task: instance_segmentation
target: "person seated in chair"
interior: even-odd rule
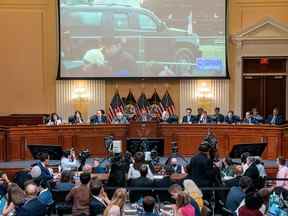
[[[17,211],[17,216],[31,216],[29,215],[38,216],[44,216],[46,213],[46,205],[41,203],[37,196],[39,190],[36,184],[31,181],[27,183],[26,182],[25,190],[26,198],[24,203]]]
[[[172,173],[182,174],[180,173],[184,174],[185,173],[184,168],[181,164],[178,163],[177,158],[173,157],[175,158],[171,158],[169,162],[168,167],[172,169],[174,172]]]
[[[279,114],[279,109],[275,107],[273,110],[273,114],[268,116],[266,120],[266,123],[274,125],[279,125],[283,124],[283,119],[282,115]]]
[[[124,114],[120,111],[118,112],[117,112],[115,117],[113,118],[112,123],[113,124],[128,124],[129,122]]]
[[[233,114],[235,113],[231,110],[229,111],[228,112],[224,119],[224,122],[230,124],[234,124],[240,122],[240,117],[236,115]]]
[[[90,202],[90,216],[94,216],[103,215],[104,211],[106,208],[110,203],[110,201],[106,193],[105,192],[101,180],[100,182],[97,178],[93,178],[90,183],[90,187],[91,197],[92,195]]]
[[[148,171],[148,166],[143,164],[140,168],[140,177],[135,179],[132,179],[130,183],[131,186],[136,187],[153,187],[153,180],[152,180],[147,177]]]
[[[158,216],[158,214],[154,213],[155,201],[154,197],[150,196],[145,196],[143,200],[143,205],[144,213],[140,216]]]
[[[141,111],[141,113],[138,119],[138,121],[143,122],[148,122],[152,121],[153,118],[152,117],[150,114],[150,112],[149,114],[145,108],[142,108]]]
[[[251,113],[252,111],[252,116],[257,122],[258,123],[263,123],[264,122],[264,118],[259,114],[256,108],[252,108]]]
[[[72,171],[68,171],[66,170],[67,171],[62,171],[60,181],[59,183],[58,181],[53,189],[57,191],[69,191],[76,185],[72,183],[72,173],[73,175]]]
[[[80,111],[75,111],[74,115],[69,117],[68,120],[69,123],[74,124],[79,124],[84,123],[84,121],[82,115]]]
[[[62,120],[58,114],[56,113],[51,113],[50,117],[48,121],[47,125],[51,126],[54,125],[52,126],[60,125],[62,124]]]
[[[199,124],[203,124],[212,123],[212,121],[210,117],[208,116],[207,111],[204,110],[202,113],[202,116],[201,114],[200,118],[198,122]]]
[[[195,116],[192,115],[192,109],[190,108],[186,108],[186,114],[184,117],[183,115],[182,122],[183,123],[191,124],[197,121]]]
[[[91,116],[90,119],[90,124],[103,124],[107,123],[107,119],[102,110],[98,110],[95,115]]]
[[[165,123],[177,123],[178,121],[178,120],[177,116],[173,115],[170,115],[168,111],[166,110],[165,109],[162,113],[161,117],[160,122]]]
[[[223,123],[224,121],[224,115],[220,113],[220,108],[218,107],[217,106],[214,110],[214,115],[211,116],[213,122],[218,123]]]
[[[245,117],[242,122],[242,123],[247,124],[256,124],[259,122],[257,120],[253,118],[252,113],[249,111],[245,113]]]

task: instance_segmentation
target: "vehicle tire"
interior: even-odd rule
[[[193,54],[193,49],[187,48],[178,48],[176,52],[175,59],[176,63],[184,63],[184,65],[175,65],[175,71],[178,76],[191,76],[193,71],[193,66],[191,65],[190,64],[196,62],[196,55]],[[185,63],[190,63],[188,64],[190,65],[185,65]]]

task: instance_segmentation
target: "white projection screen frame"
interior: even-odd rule
[[[108,0],[59,0],[59,64],[58,79],[71,79],[148,78],[225,78],[229,76],[227,68],[227,30],[226,26],[227,12],[227,0]]]

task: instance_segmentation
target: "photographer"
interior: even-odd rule
[[[77,159],[76,161],[75,152],[72,148],[70,151],[65,151],[64,150],[63,155],[60,162],[61,166],[61,170],[62,172],[64,171],[68,171],[77,170],[77,169],[79,165]]]

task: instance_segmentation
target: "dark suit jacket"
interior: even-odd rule
[[[167,188],[176,183],[175,181],[170,178],[170,176],[167,176],[163,177],[163,179],[155,180],[154,182],[154,186],[156,187],[163,188],[167,187]]]
[[[207,118],[206,122],[208,123],[212,123],[212,120],[208,115]],[[201,116],[198,122],[200,123],[203,123],[201,119]]]
[[[235,115],[233,115],[232,118],[230,118],[227,116],[225,116],[224,121],[225,122],[229,124],[231,124],[235,123],[240,122],[240,117],[239,117]]]
[[[19,216],[44,216],[46,213],[46,206],[39,201],[38,198],[34,198],[24,203],[24,205],[20,207],[17,211],[16,215]]]
[[[177,116],[171,116],[165,121],[161,119],[160,118],[160,122],[173,123],[178,123],[178,119]]]
[[[188,117],[186,114],[184,117],[183,115],[182,122],[183,123],[193,123],[197,122],[197,118],[195,116],[191,115],[190,119],[188,122]]]
[[[216,123],[220,122],[220,123],[224,122],[224,115],[220,114],[216,115],[212,115],[211,117],[212,121]]]
[[[107,206],[106,206],[101,202],[100,201],[93,197],[92,198],[90,202],[90,216],[92,216],[103,215],[104,211],[105,210]]]
[[[71,116],[68,118],[68,122],[73,124],[80,123],[78,122],[77,121],[74,115],[72,116]],[[83,119],[82,120],[81,118],[82,122],[84,122]]]
[[[107,123],[107,119],[106,116],[101,116],[100,120],[97,116],[98,115],[94,115],[90,117],[90,123],[92,124]]]
[[[259,180],[260,182],[259,172],[257,167],[255,163],[253,163],[253,164],[249,166],[249,168],[245,171],[243,175],[246,176],[250,177],[253,181],[254,186],[255,186],[257,189],[260,183]]]
[[[196,183],[198,187],[207,187],[211,186],[212,182],[213,176],[211,176],[213,172],[213,165],[209,158],[203,153],[198,153],[198,154],[191,158],[190,163],[191,168],[191,172],[187,177],[191,179]]]
[[[41,173],[40,178],[47,181],[50,180],[54,179],[53,178],[53,176],[48,169],[49,168],[44,167],[41,162],[37,162],[37,167],[38,165],[41,170]]]
[[[275,124],[278,125],[283,124],[283,117],[281,115],[277,115],[275,120]],[[266,123],[271,124],[272,118],[273,120],[273,115],[269,115],[266,120]]]
[[[258,124],[258,122],[255,118],[251,117],[250,123],[248,119],[244,119],[243,122],[243,123],[250,124],[248,123],[254,124]]]
[[[154,181],[146,177],[138,177],[140,178],[133,179],[131,180],[130,185],[133,187],[153,187],[154,183],[152,182]]]

